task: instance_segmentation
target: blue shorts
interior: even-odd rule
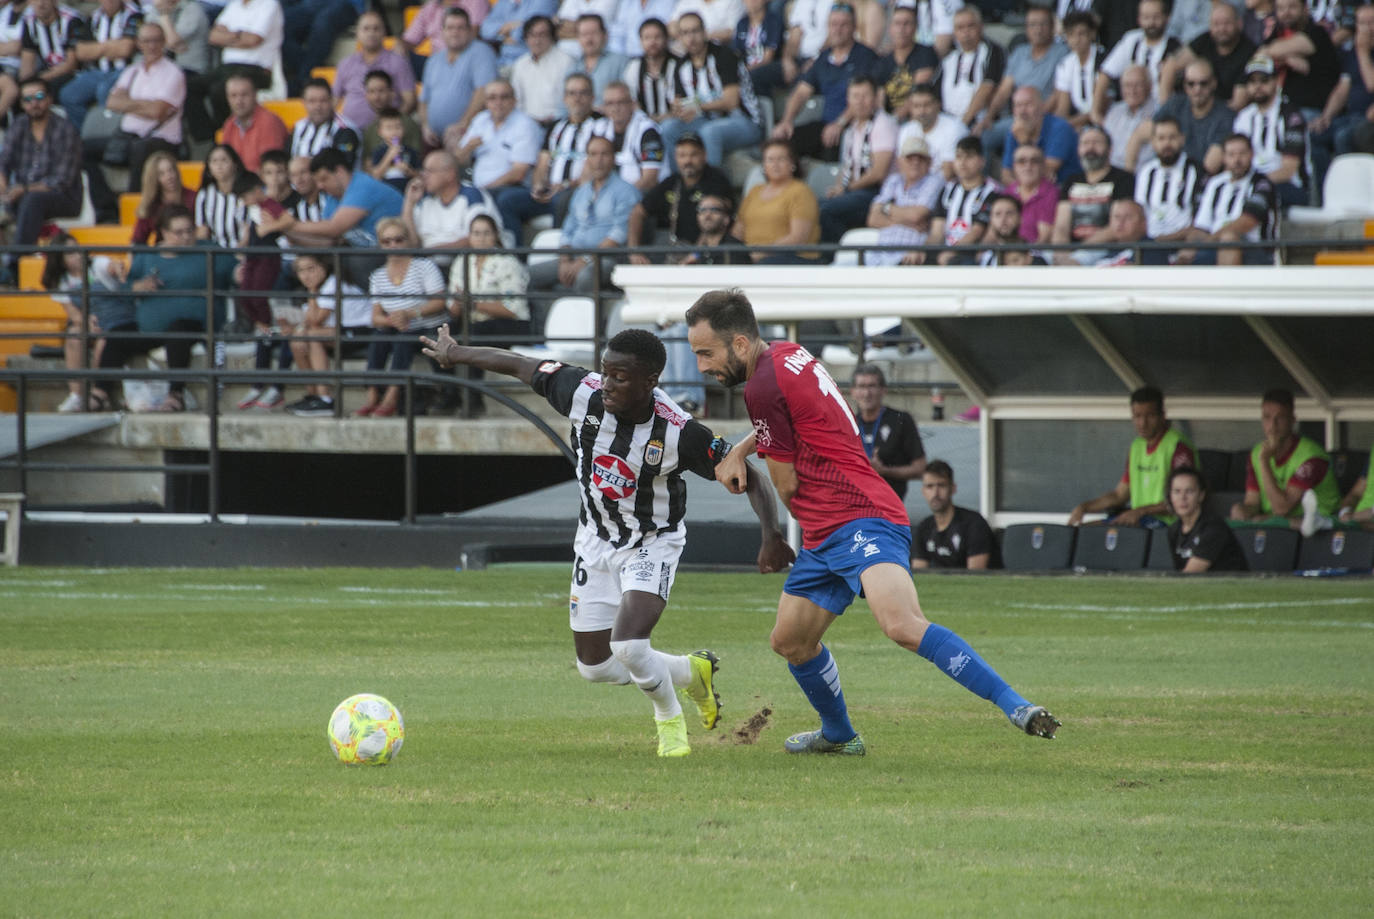
[[[872,565],[885,562],[896,563],[909,571],[911,532],[909,526],[898,525],[880,518],[865,518],[852,521],[834,532],[816,549],[803,549],[797,558],[783,587],[783,592],[806,599],[836,615],[841,615],[856,596],[862,596],[861,573]]]

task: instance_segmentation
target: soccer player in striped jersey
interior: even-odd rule
[[[1032,704],[1015,692],[958,634],[924,619],[909,568],[911,535],[905,506],[871,465],[861,444],[859,429],[838,386],[818,360],[796,343],[762,341],[751,303],[738,289],[706,292],[685,314],[699,369],[729,387],[745,383],[744,397],[755,430],[716,469],[716,476],[734,493],[742,492],[751,473],[745,457],[757,449],[783,502],[801,525],[803,548],[783,588],[771,641],[821,719],[820,729],[794,734],[785,741],[788,752],[864,755],[866,744],[850,722],[835,661],[821,640],[828,628],[862,590],[882,631],[898,645],[922,656],[973,693],[996,704],[1016,727],[1033,736],[1052,738],[1060,723],[1044,707]]]
[[[462,347],[451,338],[446,324],[435,339],[422,338],[425,354],[446,367],[459,363],[520,378],[571,421],[570,442],[574,452],[581,502],[569,612],[579,671],[588,681],[618,684],[634,683],[653,701],[661,757],[685,756],[690,752],[683,713],[674,688],[683,688],[699,708],[704,728],[714,728],[721,704],[712,680],[719,661],[710,650],[672,656],[651,648],[649,635],[665,609],[685,542],[686,470],[709,480],[732,446],[686,413],[656,385],[667,358],[663,343],[649,331],[632,329],[616,334],[606,346],[601,373],[493,348]],[[758,566],[763,573],[784,570],[794,557],[778,529],[776,506],[770,489],[757,474],[751,474],[746,490],[763,530]]]

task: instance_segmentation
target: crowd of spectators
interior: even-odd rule
[[[400,325],[395,304],[382,304],[367,325],[399,332],[449,315],[479,324],[511,320],[537,336],[541,317],[532,291],[581,292],[608,286],[615,261],[815,263],[851,229],[876,228],[879,247],[863,254],[871,264],[1236,264],[1273,257],[1251,243],[1273,240],[1283,208],[1315,200],[1332,156],[1374,148],[1374,6],[1325,0],[1036,0],[1024,5],[1005,48],[989,35],[984,16],[1013,6],[1002,2],[769,0],[430,0],[390,48],[385,17],[353,0],[231,0],[219,9],[195,0],[101,0],[87,17],[55,0],[9,0],[0,7],[0,108],[8,121],[0,162],[0,192],[13,243],[32,244],[52,219],[76,216],[88,195],[100,222],[114,222],[120,190],[141,193],[136,243],[161,243],[166,214],[189,208],[194,238],[223,249],[279,241],[287,256],[236,273],[269,291],[312,290],[291,254],[316,246],[387,246],[378,228],[394,218],[394,237],[443,251],[406,265],[470,271],[453,281],[463,303],[400,273],[400,257],[361,253],[344,259],[342,282],[406,304],[421,291],[443,303]],[[548,215],[569,252],[543,264],[478,272],[448,251],[474,246],[473,235],[511,247],[529,239],[531,221]],[[259,333],[314,334],[334,319],[317,295],[314,313],[245,295],[233,307]],[[260,100],[269,88],[300,99],[305,113],[290,126]],[[175,163],[211,142],[199,188],[183,187]],[[328,80],[311,76],[351,27],[357,44]],[[759,158],[759,178],[742,186],[727,160],[737,150]],[[669,256],[627,256],[623,248],[657,243],[682,250]],[[275,349],[283,360],[319,354],[310,344]],[[367,404],[383,415],[395,403],[381,391]],[[280,403],[269,387],[255,404]],[[393,347],[393,367],[410,358]]]

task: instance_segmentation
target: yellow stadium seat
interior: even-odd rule
[[[405,29],[408,29],[422,8],[421,6],[410,6],[405,8],[403,12]]]
[[[45,294],[0,298],[0,333],[33,333],[33,337],[23,338],[0,338],[0,363],[4,362],[8,355],[27,354],[33,345],[60,346],[63,340],[57,337],[67,326],[66,313],[62,306]]]
[[[199,189],[202,180],[204,165],[202,161],[182,161],[178,163],[183,186],[192,189]]]
[[[290,98],[279,100],[264,100],[261,105],[279,116],[285,124],[288,130],[292,129],[296,122],[306,117],[306,112],[303,100],[299,98]]]
[[[20,290],[43,290],[42,277],[46,262],[46,256],[40,253],[32,253],[22,256],[19,261],[18,280]]]
[[[425,38],[415,49],[416,54],[423,57],[429,57],[431,50],[431,39]]]
[[[337,72],[337,68],[332,66],[320,66],[312,69],[311,73],[311,77],[324,79],[332,85],[335,80]]]
[[[388,36],[384,38],[384,47],[388,50],[395,50],[398,40],[395,36]]]
[[[142,197],[141,193],[127,192],[119,195],[119,217],[121,225],[132,226],[137,222],[137,209]]]
[[[1317,253],[1314,258],[1314,264],[1321,266],[1351,266],[1374,265],[1374,251],[1334,251]]]
[[[78,243],[88,246],[131,246],[133,229],[132,225],[92,225],[83,227],[73,227],[68,231]]]

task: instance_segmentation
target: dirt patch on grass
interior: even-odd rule
[[[771,708],[765,706],[751,716],[746,723],[735,730],[731,736],[731,741],[738,745],[751,745],[756,743],[763,729],[768,725],[772,712]]]

